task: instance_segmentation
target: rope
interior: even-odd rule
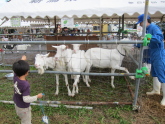
[[[39,98],[39,101],[41,109],[43,115],[45,116],[44,110],[41,100]]]

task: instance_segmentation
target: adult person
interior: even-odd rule
[[[58,23],[56,28],[55,28],[53,33],[61,33],[62,31],[60,23],[59,25]],[[60,36],[60,34],[57,35]]]
[[[69,36],[69,32],[70,33],[67,27],[64,27],[63,31],[62,32],[62,36]]]
[[[161,100],[161,105],[165,106],[165,53],[164,48],[163,35],[161,30],[159,26],[158,26],[153,23],[151,23],[151,19],[149,15],[147,15],[146,28],[146,33],[148,33],[152,35],[152,37],[148,46],[150,50],[149,56],[150,54],[151,68],[151,74],[153,78],[153,90],[150,92],[145,93],[148,95],[160,94],[161,85],[162,85],[163,97],[162,102]],[[144,23],[143,25],[144,14],[143,14],[139,16],[138,15],[138,20],[137,24],[139,24],[143,27]]]

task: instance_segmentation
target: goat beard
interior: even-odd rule
[[[44,73],[44,69],[42,68],[38,68],[38,74],[42,75]]]

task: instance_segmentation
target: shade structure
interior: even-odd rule
[[[18,16],[22,17],[27,20],[33,20],[46,19],[53,20],[53,19],[55,15],[57,19],[60,19],[64,17],[71,17],[75,19],[80,22],[81,21],[85,20],[86,21],[99,21],[99,17],[101,17],[105,19],[105,21],[109,22],[117,20],[119,16],[125,15],[125,21],[137,21],[137,16],[140,14],[144,13],[145,4],[145,0],[11,0],[11,1],[5,4],[1,7],[0,8],[0,18],[4,18],[5,17],[9,18],[13,17]],[[151,16],[154,21],[164,21],[165,19],[165,0],[150,0],[148,4],[149,5],[149,9],[148,11],[150,16]]]
[[[22,27],[30,27],[30,22],[26,22],[22,21],[21,22],[20,26],[12,26],[10,20],[7,21],[0,26],[1,28],[8,27],[13,27],[17,28]]]

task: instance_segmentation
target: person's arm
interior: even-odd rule
[[[28,96],[30,95],[26,96],[23,96],[23,101],[26,103],[30,103],[36,101],[37,101],[38,98],[42,98],[43,94],[42,96],[42,93],[37,94],[39,95],[33,96]]]
[[[24,54],[21,59],[21,60],[25,60],[23,61],[27,60],[26,56]]]
[[[151,43],[152,42],[159,43],[163,41],[163,36],[161,31],[158,27],[154,29],[152,33]]]

